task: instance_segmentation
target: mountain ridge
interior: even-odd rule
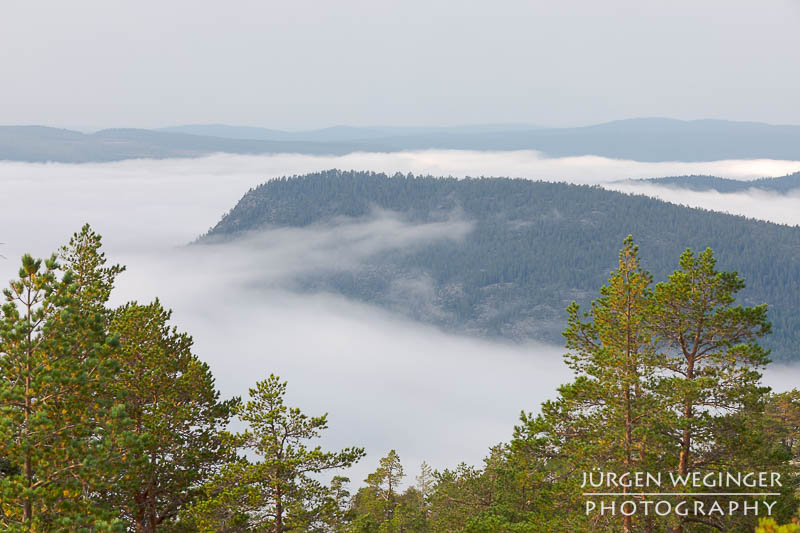
[[[112,128],[88,134],[43,126],[0,126],[0,160],[73,162],[112,161],[136,158],[198,157],[218,152],[244,154],[296,153],[318,155],[340,155],[358,151],[377,152],[436,149],[509,151],[514,150],[537,150],[551,157],[591,155],[648,162],[663,161],[706,161],[732,159],[767,159],[800,160],[800,126],[714,120],[683,121],[675,119],[642,118],[609,122],[595,125],[565,128],[544,128],[496,125],[412,129],[385,127],[364,128],[340,126],[307,132],[288,132],[255,128],[263,137],[274,134],[275,138],[248,139],[191,134],[177,131],[128,128]],[[217,127],[239,129],[248,127],[218,125]]]
[[[630,180],[625,180],[624,183],[650,183],[656,185],[699,191],[708,191],[713,190],[724,193],[742,192],[755,189],[785,194],[791,191],[800,190],[800,171],[785,176],[770,178],[761,178],[753,180],[738,180],[706,175],[696,175],[676,176]]]

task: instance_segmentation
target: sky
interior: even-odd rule
[[[190,0],[109,2],[105,0],[4,0],[0,20],[0,88],[0,124],[40,124],[86,130],[110,127],[157,127],[191,123],[225,123],[301,130],[336,125],[448,125],[490,123],[521,123],[566,126],[643,116],[661,116],[684,119],[715,118],[800,125],[798,50],[800,46],[800,2],[796,0],[677,0],[669,2],[643,2],[639,0],[511,0],[483,1],[403,0],[297,0],[290,2],[251,0]]]
[[[14,276],[22,253],[47,256],[87,221],[101,234],[110,261],[127,265],[111,301],[115,305],[134,299],[145,303],[156,297],[174,311],[173,324],[195,337],[195,354],[209,363],[224,396],[245,395],[254,382],[274,372],[288,381],[287,402],[313,415],[329,412],[330,427],[323,442],[326,447],[366,446],[368,457],[347,473],[357,485],[390,449],[397,449],[412,483],[422,460],[439,469],[455,467],[460,460],[478,466],[491,445],[509,440],[521,410],[536,412],[541,402],[556,395],[556,386],[571,379],[562,359],[563,347],[535,343],[509,344],[447,333],[363,303],[332,294],[296,293],[292,281],[310,271],[351,269],[387,248],[404,250],[437,240],[460,239],[473,229],[472,221],[460,219],[413,225],[385,211],[366,220],[342,221],[326,226],[265,231],[245,241],[225,245],[185,247],[220,219],[248,189],[273,177],[333,167],[459,175],[495,168],[505,174],[531,178],[559,176],[561,180],[620,188],[608,180],[685,172],[713,172],[739,178],[785,173],[784,162],[758,161],[656,164],[585,158],[544,159],[531,152],[480,153],[447,151],[396,154],[354,154],[339,157],[218,155],[206,158],[85,164],[45,164],[0,162],[0,271],[3,284]],[[713,209],[740,210],[752,217],[800,225],[800,196],[746,192],[720,196],[643,185],[643,192]],[[771,369],[765,381],[782,390],[800,383],[800,366]]]

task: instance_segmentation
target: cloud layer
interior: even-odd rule
[[[47,255],[87,221],[103,234],[110,259],[128,266],[114,298],[117,303],[131,299],[146,301],[157,296],[175,310],[174,323],[195,337],[197,353],[210,364],[225,395],[245,394],[248,386],[274,371],[289,381],[289,401],[313,413],[330,412],[331,429],[325,440],[332,446],[365,445],[371,456],[350,474],[358,482],[390,448],[397,448],[411,478],[422,459],[441,469],[462,460],[478,464],[489,446],[509,438],[520,409],[533,410],[570,376],[560,359],[561,348],[539,344],[513,345],[447,334],[377,309],[330,294],[300,294],[291,291],[291,282],[297,275],[322,269],[351,269],[375,253],[395,248],[405,249],[442,239],[459,239],[472,229],[470,221],[457,219],[431,224],[410,224],[386,212],[360,220],[341,220],[332,226],[274,230],[253,236],[247,242],[217,246],[184,247],[216,222],[250,188],[272,177],[335,167],[448,175],[498,175],[596,184],[625,178],[701,173],[740,178],[783,174],[800,168],[795,162],[638,163],[594,158],[544,159],[534,152],[492,153],[436,151],[320,157],[289,155],[254,157],[220,155],[207,158],[80,165],[0,163],[0,228],[1,280],[13,278],[22,252]],[[777,197],[753,192],[734,195],[667,191],[656,189],[632,189],[683,203],[736,211],[780,222],[797,223],[797,196]],[[797,368],[770,373],[768,379],[783,388],[797,382]],[[424,286],[408,288],[424,293]]]
[[[759,189],[751,189],[745,192],[721,193],[714,190],[704,191],[696,191],[679,188],[659,186],[651,183],[635,183],[628,182],[616,184],[603,184],[605,188],[631,194],[641,194],[677,204],[723,212],[788,225],[800,225],[800,190],[790,191],[787,195]]]
[[[600,185],[620,189],[626,186],[607,183],[623,179],[698,174],[741,179],[785,175],[800,169],[800,162],[768,160],[722,161],[694,163],[671,162],[647,163],[588,156],[560,158],[547,158],[534,151],[492,152],[430,150],[415,152],[379,153],[358,153],[341,156],[312,156],[293,154],[250,156],[222,154],[196,159],[136,160],[76,165],[0,162],[0,216],[8,222],[16,212],[32,216],[31,205],[48,206],[36,214],[36,221],[13,221],[23,227],[33,224],[57,230],[28,235],[26,246],[53,247],[64,238],[58,235],[59,229],[76,227],[86,220],[92,220],[103,233],[115,236],[112,245],[129,246],[178,245],[191,241],[218,221],[221,215],[232,207],[248,189],[272,178],[333,168],[453,176],[499,176]],[[792,198],[775,214],[773,207],[775,199],[754,195],[728,199],[702,193],[674,193],[652,189],[628,189],[632,192],[650,193],[666,199],[712,209],[724,209],[782,223],[795,202]],[[16,244],[11,235],[3,235],[9,254],[17,254]],[[137,226],[158,223],[160,231],[154,234],[139,230]]]

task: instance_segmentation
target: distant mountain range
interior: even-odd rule
[[[322,154],[344,154],[359,149],[358,143],[272,141],[233,139],[138,129],[110,129],[88,134],[67,130],[36,126],[0,126],[0,159],[19,161],[77,163],[115,161],[140,158],[169,158],[198,157],[220,152],[239,154],[291,153]]]
[[[367,127],[337,126],[320,129],[294,132],[255,127],[225,125],[221,124],[200,124],[163,128],[159,131],[226,138],[278,141],[311,142],[334,142],[373,141],[377,139],[423,135],[457,135],[531,131],[544,128],[525,124],[496,124],[448,127],[407,127],[389,126]]]
[[[383,127],[368,128],[343,126],[303,132],[289,132],[259,128],[218,125],[193,125],[155,130],[129,129],[109,129],[90,134],[40,126],[0,126],[0,159],[38,162],[47,161],[70,162],[113,161],[134,158],[196,157],[218,152],[241,154],[294,153],[309,154],[343,154],[357,151],[378,152],[430,149],[507,150],[537,150],[554,157],[565,156],[593,155],[642,161],[701,161],[763,158],[800,160],[800,127],[714,120],[683,121],[670,119],[651,118],[624,120],[591,126],[567,128],[540,128],[522,125],[496,125],[435,128]]]
[[[715,190],[724,193],[742,192],[752,189],[775,192],[783,194],[795,190],[800,190],[800,171],[786,176],[774,178],[764,178],[746,181],[729,179],[703,175],[695,175],[632,180],[625,180],[630,183],[651,183],[657,185],[699,191]]]
[[[213,244],[270,228],[334,224],[369,216],[374,208],[392,211],[410,222],[421,223],[449,220],[455,215],[474,224],[467,238],[378,254],[351,270],[304,275],[295,280],[299,290],[331,291],[379,305],[446,329],[481,336],[514,339],[532,338],[562,344],[566,305],[574,299],[585,306],[596,296],[616,264],[618,250],[627,234],[633,234],[640,246],[644,265],[660,281],[676,268],[682,250],[714,248],[720,269],[739,271],[748,284],[740,299],[747,304],[768,303],[775,333],[766,341],[776,360],[800,360],[800,315],[796,312],[800,294],[800,227],[789,227],[716,212],[688,208],[637,195],[628,195],[595,187],[502,178],[458,179],[332,171],[270,181],[248,192],[199,243]],[[425,291],[411,291],[407,287],[424,287]]]

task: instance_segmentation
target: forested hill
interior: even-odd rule
[[[464,240],[440,242],[430,246],[372,257],[370,264],[351,272],[319,275],[301,281],[302,288],[330,290],[370,301],[452,330],[493,337],[541,339],[561,343],[560,333],[565,325],[565,308],[572,299],[586,305],[614,267],[622,240],[631,233],[640,245],[644,264],[659,281],[676,268],[679,255],[688,247],[695,249],[714,248],[720,269],[740,271],[749,285],[742,295],[745,304],[769,303],[774,332],[769,342],[775,360],[800,359],[800,315],[796,312],[800,294],[800,229],[714,212],[683,207],[640,196],[632,196],[595,187],[501,178],[463,179],[332,171],[270,181],[250,191],[200,242],[229,239],[258,228],[319,224],[341,217],[368,217],[374,207],[399,212],[409,221],[424,222],[459,216],[474,222],[474,228]],[[417,281],[430,290],[411,294],[402,291],[413,283],[399,283]]]
[[[654,184],[700,191],[715,190],[719,192],[728,193],[744,191],[751,189],[756,189],[773,192],[784,193],[795,190],[800,190],[800,171],[783,177],[771,178],[764,178],[746,181],[701,175],[696,175],[656,178],[640,180],[628,180],[632,182],[646,182]]]

